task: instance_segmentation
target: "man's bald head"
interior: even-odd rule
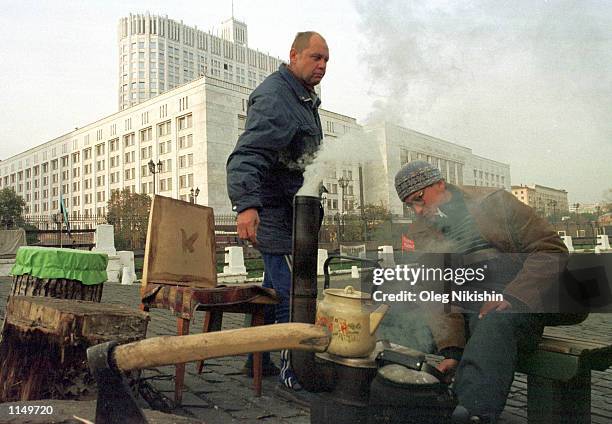
[[[291,49],[295,49],[299,53],[303,51],[309,44],[311,37],[315,36],[319,37],[322,41],[326,43],[325,39],[318,33],[314,31],[305,31],[303,32],[299,32],[297,33],[291,46]]]
[[[288,67],[295,77],[303,83],[307,88],[311,89],[320,82],[325,74],[327,61],[329,60],[329,52],[327,44],[324,38],[316,32],[311,31],[297,33],[292,45],[290,52],[290,62]]]

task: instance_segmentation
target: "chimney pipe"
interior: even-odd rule
[[[314,324],[316,316],[317,284],[317,269],[318,235],[323,212],[320,197],[299,195],[294,197],[293,236],[293,255],[291,301],[291,308],[290,312],[291,322],[296,322]],[[299,381],[307,391],[320,391],[324,389],[322,380],[317,372],[314,353],[310,352],[292,351],[291,356],[292,367]]]

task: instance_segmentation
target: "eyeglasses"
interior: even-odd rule
[[[412,208],[412,207],[417,206],[424,206],[425,202],[423,198],[425,190],[421,190],[411,200],[405,200],[405,205]]]

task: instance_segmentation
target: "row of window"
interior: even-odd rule
[[[28,168],[24,171],[19,171],[10,175],[6,175],[4,179],[6,185],[21,181],[25,178],[37,177],[42,173],[48,173],[50,168],[53,172],[58,169],[60,162],[62,167],[67,167],[70,165],[69,156],[67,155],[58,160],[58,159]],[[188,114],[177,119],[177,125],[179,132],[191,128],[193,123],[192,115]],[[157,133],[159,137],[171,134],[171,121],[169,120],[157,125]],[[152,140],[152,126],[139,131],[139,137],[141,144]],[[192,134],[179,137],[179,148],[189,147],[192,146]],[[123,141],[124,147],[135,146],[135,134],[131,133],[123,136]],[[119,150],[119,139],[117,138],[108,142],[110,153]],[[94,150],[97,157],[105,155],[105,144],[101,143],[96,145]],[[171,146],[169,141],[160,142],[160,153],[165,153],[170,152]],[[72,164],[80,163],[81,152],[75,152],[71,154]],[[83,150],[83,159],[88,160],[92,159],[92,148],[87,148]],[[183,108],[188,108],[187,97],[181,99]],[[104,165],[97,164],[99,170],[103,169]],[[6,166],[4,169],[5,175],[8,171]]]
[[[421,160],[426,161],[440,169],[443,178],[450,183],[462,185],[463,183],[463,170],[464,166],[462,163],[439,157],[426,153],[419,152],[401,148],[400,151],[400,165],[416,160]]]

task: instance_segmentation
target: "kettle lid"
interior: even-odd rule
[[[367,300],[371,300],[371,295],[367,293],[356,290],[351,285],[347,285],[344,289],[339,289],[333,288],[324,290],[324,294],[328,294],[334,296],[351,299]]]
[[[426,372],[412,369],[406,367],[398,364],[390,364],[382,367],[378,370],[378,374],[385,379],[397,384],[404,385],[431,385],[440,384],[440,381],[434,376]]]

